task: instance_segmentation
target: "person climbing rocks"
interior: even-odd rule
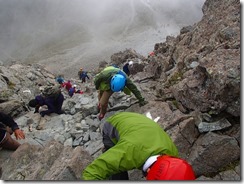
[[[33,99],[29,101],[29,106],[35,108],[35,109],[34,113],[40,113],[41,117],[43,117],[52,113],[62,114],[65,112],[62,110],[63,100],[64,102],[64,97],[60,89],[58,89],[58,86],[51,86],[44,89],[44,90],[41,95],[38,95]],[[39,112],[39,107],[46,105],[48,109],[43,111],[41,111]]]
[[[61,86],[65,81],[62,75],[58,75],[56,78],[56,80]]]
[[[63,89],[64,87],[68,92],[69,90],[72,86],[72,84],[70,80],[68,80],[68,81],[63,83],[62,85]]]
[[[18,125],[11,116],[5,113],[1,112],[0,113],[0,147],[5,149],[12,150],[16,150],[21,144],[17,141],[12,138],[11,136],[14,132],[14,134],[17,140],[20,139],[25,139],[25,135],[23,131],[20,129]]]
[[[72,97],[76,91],[77,84],[76,86],[75,84],[69,89],[68,93],[70,97]]]
[[[41,95],[38,95],[33,99],[29,101],[29,106],[35,108],[34,113],[39,113],[43,118],[45,115],[49,115],[52,113],[62,114],[66,113],[62,110],[63,100],[64,102],[64,97],[59,87],[57,86],[47,86],[44,90]],[[46,119],[41,118],[36,128],[37,130],[41,130],[44,128],[45,120]]]
[[[81,82],[84,83],[86,82],[86,78],[89,79],[90,79],[87,73],[87,71],[83,71],[83,67],[82,69],[81,67],[78,73],[79,79],[83,81]]]
[[[108,66],[95,76],[94,81],[95,87],[97,91],[98,89],[98,99],[99,103],[98,105],[98,109],[100,112],[99,116],[99,120],[103,119],[104,116],[107,111],[107,108],[110,96],[115,92],[123,91],[127,94],[131,93],[129,92],[131,91],[139,101],[139,106],[143,106],[148,103],[142,96],[140,92],[136,86],[122,70],[118,68],[112,66]]]
[[[84,180],[129,180],[128,171],[135,169],[140,169],[147,180],[195,180],[195,175],[191,165],[179,157],[177,148],[167,133],[155,122],[144,115],[132,112],[119,112],[106,119],[103,128],[102,137],[103,135],[104,152],[83,170],[81,177]]]
[[[83,94],[85,92],[81,91],[83,90],[77,89],[77,85],[75,84],[70,88],[68,93],[71,98],[75,93],[79,94]]]
[[[152,57],[155,56],[155,51],[154,53],[153,51],[149,53],[148,57]]]
[[[129,65],[130,67],[133,63],[133,61],[128,61],[130,62],[126,62],[123,67],[123,71],[127,74],[128,77],[130,74]]]

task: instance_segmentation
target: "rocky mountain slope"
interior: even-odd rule
[[[65,99],[63,107],[66,113],[61,115],[54,114],[42,118],[27,106],[29,100],[39,93],[39,86],[50,84],[55,84],[54,75],[39,64],[30,65],[22,65],[16,64],[9,67],[0,66],[0,110],[12,115],[26,134],[26,138],[15,152],[0,150],[0,162],[3,170],[1,180],[80,180],[82,170],[95,158],[101,154],[102,144],[101,129],[106,118],[117,111],[129,111],[141,113],[153,118],[169,134],[177,146],[181,157],[189,161],[193,167],[198,180],[241,180],[240,164],[240,147],[241,143],[240,110],[241,105],[240,90],[241,71],[240,64],[240,2],[236,0],[206,0],[202,8],[204,16],[200,22],[187,27],[183,27],[177,37],[168,36],[165,43],[156,43],[154,49],[155,55],[145,58],[132,49],[129,49],[113,54],[110,61],[102,61],[98,68],[90,72],[91,79],[86,83],[81,83],[75,74],[71,81],[77,84],[84,94],[76,94],[71,98],[64,90]],[[108,112],[102,121],[97,120],[97,94],[93,82],[94,75],[107,64],[116,64],[121,66],[128,60],[135,61],[131,67],[132,79],[141,91],[149,103],[140,108],[135,97],[119,93],[114,94],[111,98]],[[144,180],[140,171],[136,169],[129,172],[131,180]],[[39,122],[44,126],[42,130],[35,129]]]

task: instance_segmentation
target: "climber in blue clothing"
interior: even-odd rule
[[[83,81],[81,82],[84,83],[86,82],[86,78],[89,79],[89,77],[86,71],[83,71],[83,68],[80,68],[79,73],[78,71],[79,79]]]
[[[63,84],[65,81],[63,77],[64,76],[58,75],[60,76],[57,76],[56,80],[59,84]]]

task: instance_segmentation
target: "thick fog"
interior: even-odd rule
[[[127,48],[132,48],[143,55],[147,55],[153,48],[155,43],[163,42],[166,36],[170,35],[174,36],[179,34],[180,29],[184,26],[192,25],[201,20],[202,14],[202,6],[205,0],[0,0],[0,60],[5,64],[13,62],[21,62],[29,63],[38,62],[48,65],[53,71],[57,64],[61,67],[73,69],[83,65],[88,67],[103,60],[108,60],[113,53],[124,50]]]

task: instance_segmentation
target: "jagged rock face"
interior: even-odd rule
[[[80,174],[85,167],[91,162],[91,158],[88,152],[81,149],[81,147],[76,147],[74,150],[70,147],[64,147],[62,144],[55,141],[51,141],[43,148],[39,146],[33,145],[26,143],[22,144],[20,148],[17,150],[10,156],[11,162],[7,163],[9,165],[3,169],[4,171],[2,177],[6,180],[67,180],[79,180]],[[15,168],[15,170],[12,169]]]
[[[124,63],[129,60],[137,59],[141,60],[145,59],[142,55],[138,54],[135,50],[131,49],[127,49],[123,52],[116,53],[111,56],[111,63],[118,65],[120,65]]]
[[[192,148],[191,154],[189,156],[189,161],[194,167],[195,174],[198,176],[203,175],[207,173],[215,173],[218,168],[222,168],[226,164],[226,160],[223,160],[223,158],[228,158],[228,162],[232,162],[235,161],[240,158],[240,151],[238,143],[235,138],[228,136],[224,135],[220,135],[210,132],[209,132],[198,139]],[[219,152],[222,152],[222,156],[220,158],[216,153],[216,149],[218,153]]]
[[[208,0],[204,4],[203,9],[204,15],[201,21],[188,31],[181,31],[181,33],[176,39],[168,39],[164,44],[158,44],[156,52],[159,58],[164,64],[165,69],[165,63],[169,63],[173,59],[175,64],[174,71],[169,73],[168,80],[168,84],[176,100],[182,103],[185,108],[192,110],[199,110],[202,112],[210,112],[214,114],[219,113],[224,111],[234,116],[240,116],[240,6],[239,1],[225,1],[221,2]]]
[[[21,146],[14,153],[1,150],[0,161],[3,171],[1,179],[6,180],[80,180],[81,173],[86,165],[101,154],[103,145],[101,131],[106,118],[118,111],[130,111],[152,116],[157,122],[170,136],[178,148],[180,156],[191,163],[197,176],[197,180],[240,180],[240,146],[241,142],[240,117],[240,2],[236,0],[225,0],[221,1],[207,0],[203,7],[204,16],[201,21],[191,26],[184,27],[176,38],[168,36],[165,43],[156,43],[154,49],[155,55],[145,58],[131,49],[111,55],[111,62],[102,61],[97,72],[91,73],[91,78],[85,85],[77,79],[72,79],[84,93],[69,97],[66,90],[62,90],[65,97],[63,108],[67,114],[60,115],[54,114],[40,118],[39,114],[33,114],[33,109],[29,109],[27,102],[37,94],[40,85],[55,83],[54,76],[43,67],[36,65],[25,66],[21,65],[14,65],[10,67],[0,67],[0,109],[14,116],[20,126],[26,134],[26,138]],[[97,93],[93,84],[93,77],[101,68],[111,64],[116,64],[120,67],[129,60],[133,61],[131,78],[149,103],[142,107],[138,105],[136,98],[132,95],[126,95],[122,93],[115,93],[110,98],[108,111],[102,121],[97,120]],[[145,180],[139,170],[131,170],[130,175],[130,180]],[[36,130],[37,125],[41,122],[44,130]],[[29,125],[33,126],[33,131],[29,132]]]

